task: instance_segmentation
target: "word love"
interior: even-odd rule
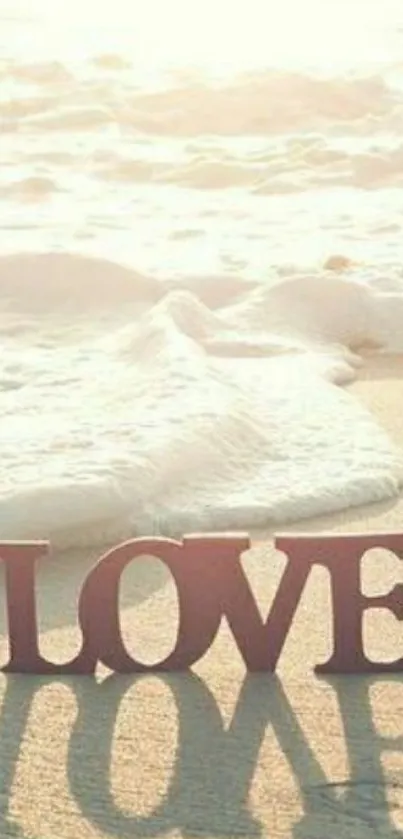
[[[397,585],[389,594],[370,598],[363,595],[360,586],[360,565],[363,554],[373,548],[384,548],[403,558],[403,534],[321,536],[301,535],[276,537],[275,547],[287,555],[287,563],[267,620],[263,621],[240,560],[243,553],[251,547],[246,535],[188,536],[181,542],[163,538],[131,540],[114,548],[100,558],[86,578],[79,597],[78,615],[82,636],[82,647],[75,659],[63,665],[53,664],[42,657],[39,648],[35,598],[35,563],[50,549],[47,542],[0,542],[0,557],[4,564],[9,636],[10,660],[2,671],[10,673],[63,674],[93,674],[98,662],[119,673],[185,670],[195,664],[207,651],[216,637],[222,618],[226,618],[236,644],[248,670],[274,672],[312,566],[320,564],[330,573],[333,619],[333,653],[328,662],[315,669],[321,673],[351,673],[394,672],[403,671],[403,658],[390,662],[370,662],[364,653],[362,625],[365,611],[370,608],[388,608],[399,620],[403,620],[403,585]],[[139,662],[128,653],[122,639],[119,617],[119,584],[122,573],[129,562],[151,554],[166,564],[174,579],[178,593],[179,622],[176,646],[166,659],[150,667]]]

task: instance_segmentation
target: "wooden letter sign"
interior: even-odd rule
[[[287,564],[267,620],[263,622],[240,560],[251,544],[246,535],[187,536],[182,542],[161,538],[131,540],[114,548],[99,559],[85,580],[79,597],[78,615],[82,636],[82,647],[75,659],[63,665],[53,664],[42,657],[39,648],[35,596],[35,563],[50,550],[47,542],[0,543],[0,558],[4,564],[10,653],[10,659],[2,671],[11,673],[60,674],[93,674],[98,662],[119,673],[141,672],[152,670],[168,671],[188,669],[204,655],[213,642],[223,617],[227,620],[235,642],[249,671],[274,672],[310,571],[314,564],[325,566],[329,572],[332,596],[334,648],[331,659],[316,669],[321,673],[354,673],[399,672],[403,670],[403,657],[388,663],[371,662],[365,655],[362,626],[364,612],[370,608],[388,608],[399,620],[403,620],[403,585],[398,585],[387,595],[368,598],[361,593],[360,567],[363,554],[373,548],[384,548],[403,558],[403,534],[384,534],[374,535],[292,535],[275,538],[275,547],[287,555]],[[177,587],[179,606],[179,624],[176,645],[168,657],[152,667],[145,666],[129,655],[122,640],[119,617],[119,580],[126,565],[146,554],[159,558],[169,568]]]

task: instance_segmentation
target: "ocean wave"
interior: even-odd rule
[[[1,394],[2,453],[0,503],[0,527],[3,538],[49,537],[59,547],[101,542],[149,532],[177,534],[189,530],[263,527],[395,496],[403,480],[402,457],[364,409],[340,386],[355,376],[361,347],[370,341],[386,344],[391,335],[399,337],[403,308],[403,282],[386,290],[359,277],[354,266],[335,259],[320,273],[277,280],[227,297],[214,311],[194,294],[197,286],[164,289],[164,282],[150,280],[117,265],[58,255],[15,257],[0,259],[0,308],[5,329],[1,329],[3,387]],[[119,309],[120,318],[113,317],[112,299]],[[143,300],[141,312],[129,304]]]
[[[15,41],[13,60],[0,60],[3,172],[0,201],[8,257],[0,255],[0,409],[2,453],[0,468],[0,530],[3,538],[50,538],[58,547],[102,543],[145,533],[181,534],[190,530],[265,527],[396,496],[403,482],[402,454],[343,386],[354,379],[367,347],[402,351],[403,289],[400,244],[402,198],[394,187],[401,185],[403,168],[403,108],[401,68],[386,61],[368,72],[363,65],[348,73],[274,69],[230,75],[220,81],[188,68],[170,75],[117,52],[107,38],[93,49],[20,50]],[[78,241],[96,258],[72,252]]]
[[[362,76],[353,74],[335,77],[328,77],[275,70],[239,76],[225,83],[193,82],[174,86],[165,78],[165,86],[157,90],[139,89],[134,76],[132,80],[129,73],[120,80],[116,74],[92,78],[59,64],[22,65],[12,64],[2,70],[2,78],[43,87],[57,86],[58,106],[53,113],[39,113],[43,102],[38,98],[38,116],[33,112],[34,106],[26,98],[27,112],[26,118],[32,128],[63,130],[70,124],[88,130],[109,120],[127,128],[149,134],[178,136],[275,134],[298,130],[320,130],[323,126],[356,124],[369,119],[379,122],[393,116],[396,107],[402,107],[401,92],[390,86],[383,75]]]
[[[298,74],[273,71],[237,79],[235,83],[214,87],[205,85],[193,86],[134,96],[127,100],[122,120],[149,133],[199,135],[204,133],[221,135],[272,134],[305,128],[313,129],[329,123],[352,123],[368,117],[385,117],[396,106],[396,96],[389,88],[382,76],[339,78],[323,78]]]
[[[325,135],[301,136],[291,142],[284,141],[282,149],[275,148],[259,156],[248,154],[235,156],[222,147],[221,150],[207,148],[191,157],[187,157],[173,165],[171,160],[159,160],[129,159],[109,160],[105,163],[96,162],[92,170],[94,175],[98,178],[125,184],[146,183],[165,184],[194,189],[219,191],[224,189],[245,188],[259,195],[272,195],[305,191],[311,189],[328,189],[334,187],[356,187],[369,190],[387,186],[399,187],[403,174],[403,148],[401,144],[391,148],[390,143],[375,142],[366,144],[366,149],[357,152],[352,148],[342,148]]]
[[[220,192],[226,189],[244,189],[255,195],[284,195],[316,189],[343,187],[370,189],[400,185],[402,174],[403,91],[388,83],[387,75],[348,75],[331,77],[273,70],[235,77],[224,83],[185,79],[180,85],[173,78],[158,89],[140,88],[126,67],[119,70],[109,72],[109,61],[94,64],[93,60],[71,68],[55,62],[21,65],[4,62],[0,73],[5,84],[12,83],[11,94],[0,102],[3,132],[15,138],[15,144],[10,144],[5,163],[14,167],[26,164],[33,171],[27,175],[27,184],[42,180],[37,166],[48,167],[56,190],[65,188],[56,171],[65,165],[69,178],[79,172],[90,184],[106,182],[129,187],[138,184]],[[44,191],[37,190],[38,201],[43,199]],[[30,190],[30,200],[35,199],[35,190]]]
[[[130,269],[105,260],[55,252],[46,254],[15,254],[0,257],[0,302],[18,311],[42,314],[68,310],[78,312],[121,307],[127,304],[145,300],[151,302],[159,299],[163,292],[160,283],[154,278],[145,276]]]
[[[0,198],[6,198],[14,200],[41,200],[55,193],[60,191],[60,188],[52,178],[43,176],[41,177],[30,177],[10,182],[0,186]]]

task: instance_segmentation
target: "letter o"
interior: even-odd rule
[[[187,669],[202,657],[213,641],[220,625],[221,613],[220,599],[211,579],[214,563],[208,562],[206,546],[211,548],[211,540],[195,537],[187,539],[184,543],[162,538],[151,539],[141,538],[128,541],[110,551],[101,558],[86,578],[79,598],[79,614],[80,624],[90,652],[101,662],[115,672],[126,673],[179,670]],[[132,658],[125,648],[122,637],[119,616],[119,583],[123,571],[130,562],[145,554],[152,555],[164,562],[171,572],[177,588],[179,609],[179,622],[177,643],[173,651],[165,660],[154,665],[146,665]]]

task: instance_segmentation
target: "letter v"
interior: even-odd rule
[[[290,555],[267,620],[263,622],[255,599],[240,560],[240,556],[233,555],[227,565],[221,591],[221,605],[222,613],[226,618],[234,637],[236,644],[249,671],[263,671],[274,672],[310,571],[314,562],[307,554],[299,556],[297,552]],[[275,540],[275,546],[281,550],[281,540]]]

